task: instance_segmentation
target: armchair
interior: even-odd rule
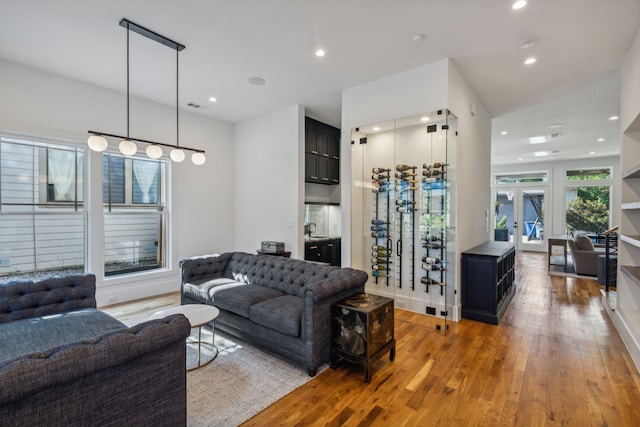
[[[582,275],[597,276],[598,272],[598,256],[606,254],[602,248],[595,248],[593,243],[589,237],[584,233],[574,233],[574,237],[568,239],[568,241],[570,252],[574,261],[574,266],[576,274]]]

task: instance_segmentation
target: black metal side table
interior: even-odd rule
[[[346,360],[364,366],[365,383],[369,383],[371,378],[371,364],[389,351],[389,358],[392,362],[395,357],[394,316],[394,299],[370,294],[356,294],[332,305],[332,328],[331,365],[334,369],[339,361]]]

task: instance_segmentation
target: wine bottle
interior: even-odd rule
[[[372,219],[372,224],[379,225],[385,225],[389,223],[385,220],[381,219]]]
[[[386,184],[382,186],[376,186],[372,187],[372,192],[377,193],[382,192],[386,192],[387,190]]]
[[[381,271],[385,271],[388,269],[385,266],[381,265],[374,264],[373,266],[372,264],[372,269],[374,270]]]
[[[432,249],[438,249],[442,248],[440,242],[423,242],[422,245],[423,248]]]
[[[426,263],[422,264],[422,266],[423,269],[429,271],[444,270],[444,267],[440,265],[436,264],[427,264]]]
[[[422,175],[425,177],[439,177],[443,175],[444,173],[444,171],[440,170],[423,170]]]
[[[416,169],[416,166],[411,166],[403,164],[400,164],[396,165],[396,170],[401,172],[406,171],[412,169]]]
[[[401,172],[395,172],[395,177],[400,179],[404,179],[417,176],[417,173]]]
[[[412,200],[401,199],[397,199],[396,201],[396,205],[401,206],[415,205],[416,202]]]
[[[371,272],[374,277],[387,277],[387,275],[385,273],[375,270]]]
[[[440,282],[431,278],[427,277],[421,277],[421,281],[423,284],[430,285],[434,285],[445,286],[445,284],[444,282]]]
[[[374,245],[373,244],[372,249],[377,251],[380,252],[385,252],[385,253],[389,251],[389,249],[387,247],[378,245]]]
[[[441,242],[441,238],[439,236],[431,235],[426,235],[421,239],[426,242]]]
[[[414,211],[416,211],[416,209],[405,206],[397,206],[396,209],[397,212],[402,213],[408,213]]]
[[[435,162],[433,163],[427,163],[423,164],[423,168],[426,169],[435,169],[442,168],[448,165],[440,162]]]
[[[371,258],[371,263],[374,264],[385,264],[387,263],[387,259],[385,258],[375,257],[375,256]]]
[[[408,179],[400,180],[396,179],[396,185],[400,186],[405,185],[411,184],[419,182],[418,180],[414,180]]]
[[[380,232],[373,232],[371,233],[371,237],[376,238],[386,238],[387,236],[387,235],[386,231],[382,231]]]
[[[422,261],[429,264],[440,264],[440,259],[433,257],[424,256],[423,258],[422,256]]]
[[[371,231],[378,232],[385,231],[386,233],[386,225],[372,225],[371,227]]]
[[[403,188],[401,188],[405,186],[399,186],[399,192],[413,191],[417,191],[418,188],[414,186],[411,186]]]
[[[375,173],[379,174],[382,173],[390,172],[390,169],[378,168],[376,167],[372,169],[372,172]]]

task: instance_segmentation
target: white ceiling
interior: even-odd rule
[[[117,24],[123,17],[187,46],[180,54],[180,107],[192,102],[201,105],[198,113],[234,122],[299,103],[315,118],[339,126],[341,90],[450,57],[493,117],[493,163],[498,164],[533,161],[532,151],[557,151],[553,159],[576,158],[619,154],[620,122],[608,122],[608,116],[619,113],[618,72],[640,25],[640,0],[530,0],[523,10],[511,10],[511,0],[188,0],[98,0],[0,0],[0,57],[47,70],[118,91],[126,90],[126,30]],[[131,33],[131,94],[175,106],[175,51]],[[556,131],[562,134],[551,142],[534,146],[527,143],[527,137],[547,135]],[[255,75],[268,81],[264,86],[251,86],[247,80]],[[536,44],[527,50],[520,48],[520,40],[531,37]],[[522,61],[529,55],[537,56],[538,63],[525,68]],[[320,46],[328,53],[321,59],[313,54]],[[554,123],[565,124],[561,129],[548,129]],[[215,104],[208,101],[210,95],[219,99]],[[425,35],[423,40],[413,40],[417,34]]]

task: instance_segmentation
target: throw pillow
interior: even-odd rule
[[[592,241],[591,240],[588,236],[584,234],[579,234],[575,239],[576,245],[579,250],[588,250],[592,251],[594,250],[594,246]]]

